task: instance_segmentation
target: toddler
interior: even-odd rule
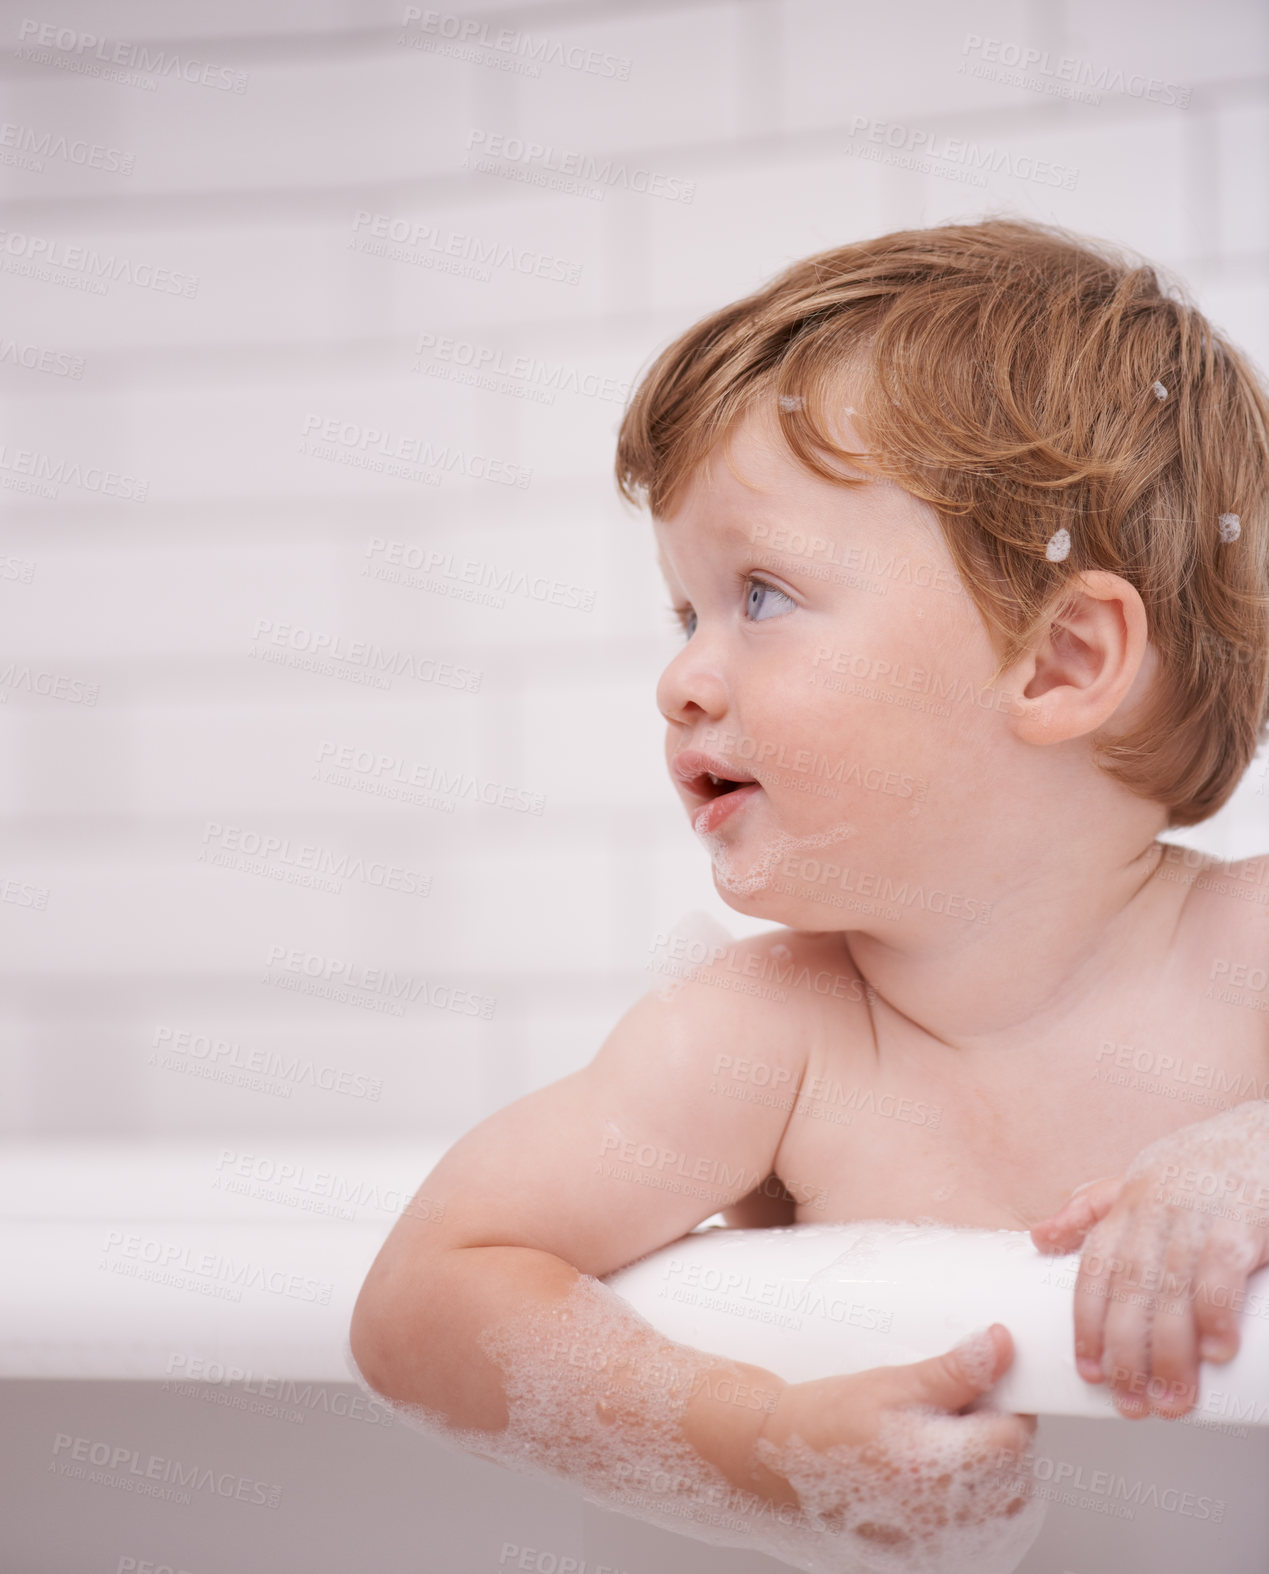
[[[1194,1405],[1199,1362],[1230,1359],[1247,1275],[1269,1260],[1269,1026],[1253,981],[1269,957],[1269,856],[1224,865],[1159,838],[1210,817],[1231,796],[1269,725],[1269,400],[1246,361],[1154,269],[1048,225],[993,219],[885,235],[813,256],[691,328],[655,359],[625,411],[616,454],[620,489],[647,508],[682,645],[658,681],[668,772],[730,907],[775,926],[637,1001],[586,1067],[495,1112],[445,1154],[375,1260],[354,1312],[350,1348],[369,1386],[479,1453],[568,1475],[613,1506],[736,1545],[764,1545],[807,1567],[1013,1567],[1039,1526],[1015,1487],[1036,1419],[973,1408],[1011,1361],[1010,1335],[999,1323],[935,1360],[800,1384],[661,1339],[597,1279],[681,1236],[719,1210],[732,1226],[883,1219],[1026,1230],[1041,1251],[1082,1251],[1071,1339],[1081,1375],[1108,1384],[1123,1415],[1181,1417]],[[723,1492],[733,1518],[720,1529],[704,1506]]]

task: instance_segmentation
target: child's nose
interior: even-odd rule
[[[725,713],[728,702],[728,690],[720,665],[703,649],[694,650],[690,644],[667,665],[658,682],[656,696],[658,709],[667,722],[690,724],[702,714],[716,720]]]

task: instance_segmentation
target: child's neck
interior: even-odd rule
[[[1113,993],[1115,973],[1125,974],[1131,959],[1167,950],[1187,887],[1154,879],[1165,849],[1150,833],[1118,848],[1107,848],[1105,838],[1089,837],[1081,844],[1052,844],[1053,857],[1041,866],[1035,859],[1011,861],[998,845],[976,867],[971,889],[990,891],[991,915],[987,923],[959,923],[937,913],[907,911],[889,933],[850,932],[849,947],[855,965],[886,1005],[950,1048],[963,1052],[1006,1053],[1040,1041],[1095,991]],[[950,869],[923,879],[929,888],[956,889],[956,872]]]

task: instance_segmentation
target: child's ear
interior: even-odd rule
[[[1067,586],[1032,647],[1000,681],[1013,695],[1008,721],[1019,740],[1039,744],[1060,742],[1095,733],[1123,707],[1125,712],[1136,705],[1154,676],[1155,654],[1149,645],[1146,612],[1139,593],[1127,580],[1109,571],[1091,570],[1078,573]]]

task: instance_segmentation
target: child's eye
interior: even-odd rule
[[[761,621],[774,614],[769,610],[764,610],[768,605],[766,598],[770,596],[779,597],[790,606],[797,606],[792,598],[779,588],[764,581],[748,576],[744,582],[749,587],[746,599],[746,611],[753,621]],[[696,613],[689,605],[679,606],[670,606],[669,610],[688,641],[696,629]],[[775,609],[776,614],[783,610],[777,605]]]
[[[797,605],[786,593],[776,587],[758,579],[750,578],[748,582],[750,587],[747,599],[747,608],[754,621],[763,620],[763,615],[759,609],[764,606],[764,597],[771,595],[779,597],[791,606]]]
[[[671,606],[669,610],[686,639],[690,640],[695,630],[695,621],[696,615],[693,609],[687,606]]]

